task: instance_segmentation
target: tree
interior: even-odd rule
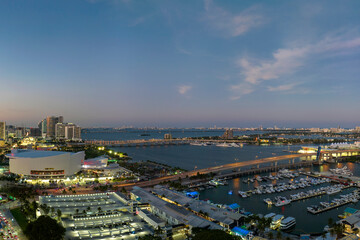
[[[282,235],[280,231],[277,231],[276,238],[276,239],[281,240],[282,239]]]
[[[98,207],[98,212],[101,212],[102,208],[101,210],[101,207]]]
[[[62,213],[60,209],[57,209],[57,215],[59,222],[60,220]]]
[[[237,238],[221,230],[205,230],[201,229],[196,232],[195,231],[195,236],[191,239],[196,240],[233,240]]]
[[[139,240],[161,240],[161,237],[150,235],[145,235],[147,236],[140,237]]]
[[[345,226],[344,225],[339,223],[340,224],[334,224],[333,228],[335,233],[338,239],[339,238],[343,235],[343,234],[345,230]]]
[[[273,239],[273,234],[270,230],[270,232],[267,233],[269,234],[267,234],[269,239]]]
[[[64,227],[57,223],[57,221],[48,216],[42,216],[38,217],[38,219],[34,221],[29,223],[26,228],[24,233],[28,238],[30,240],[60,240],[64,238],[65,232],[66,231]]]

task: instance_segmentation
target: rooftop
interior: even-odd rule
[[[66,154],[75,154],[71,152],[55,151],[50,151],[32,150],[15,150],[17,151],[12,151],[11,153],[6,155],[7,157],[12,158],[38,158],[54,156]]]
[[[219,225],[197,216],[191,212],[185,209],[170,203],[168,203],[152,194],[139,187],[133,187],[132,194],[136,195],[142,203],[148,203],[158,209],[160,209],[168,215],[176,219],[180,222],[190,225],[193,227],[202,227],[200,228],[208,227],[211,229],[221,229],[223,228]]]

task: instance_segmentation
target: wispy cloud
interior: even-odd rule
[[[285,84],[274,87],[269,86],[268,89],[268,91],[274,92],[277,91],[287,91],[292,90],[296,85],[297,87],[298,83],[292,83],[290,84]]]
[[[150,14],[142,16],[141,16],[132,21],[129,25],[130,27],[134,27],[145,22],[147,20],[154,16],[154,14]]]
[[[244,82],[238,84],[230,86],[230,90],[233,92],[233,96],[230,97],[231,100],[237,100],[241,98],[241,96],[252,93],[254,91],[254,87],[251,84]]]
[[[181,48],[178,47],[177,50],[179,52],[186,55],[192,55],[192,52],[189,51],[185,49]]]
[[[182,86],[178,86],[178,93],[182,95],[186,95],[192,88],[192,86],[188,85],[180,85]]]
[[[235,37],[243,34],[249,30],[263,23],[263,17],[257,12],[257,8],[255,7],[250,8],[243,11],[238,14],[233,14],[215,5],[212,0],[205,0],[205,18],[211,26],[220,31],[226,36]]]
[[[261,60],[256,63],[252,63],[246,58],[242,58],[237,61],[237,65],[242,68],[242,73],[245,77],[245,81],[253,84],[257,84],[264,80],[276,79],[280,77],[279,76],[293,72],[295,70],[303,64],[303,59],[307,54],[309,50],[308,47],[303,47],[299,48],[285,49],[280,49],[273,53],[273,60]]]
[[[280,80],[284,77],[289,76],[297,72],[301,67],[306,65],[309,59],[315,59],[319,57],[325,57],[329,54],[346,54],[353,53],[354,49],[360,48],[360,37],[353,37],[349,38],[345,33],[344,35],[328,36],[318,42],[310,44],[307,44],[300,46],[278,49],[272,53],[272,59],[250,59],[246,57],[242,57],[236,61],[236,65],[241,68],[241,75],[243,76],[243,80],[236,86],[242,86],[246,83],[250,85],[248,89],[252,89],[252,91],[240,91],[239,94],[242,95],[248,94],[256,90],[257,87],[262,87],[259,83],[270,80]],[[272,92],[279,91],[285,92],[291,90],[300,83],[297,82],[293,83],[286,82],[277,86],[267,87],[267,90]],[[308,92],[305,90],[301,92]]]

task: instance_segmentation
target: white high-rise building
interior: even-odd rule
[[[57,123],[55,126],[55,138],[58,139],[64,139],[65,137],[65,130],[66,124],[62,123]]]
[[[70,123],[65,126],[65,139],[72,140],[80,140],[81,138],[81,128],[73,124]]]

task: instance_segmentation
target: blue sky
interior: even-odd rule
[[[319,127],[339,126],[352,127],[360,124],[359,90],[360,86],[360,0],[333,1],[223,1],[209,0],[199,1],[65,0],[40,1],[26,0],[0,0],[0,80],[1,86],[0,119],[12,123],[33,126],[42,118],[48,115],[63,115],[66,121],[75,122],[83,126],[119,126],[123,125],[146,126],[224,126],[235,127],[262,126]]]

